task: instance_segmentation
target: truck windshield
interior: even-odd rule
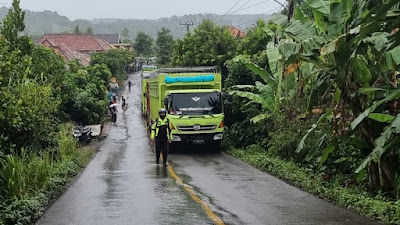
[[[222,107],[221,94],[218,92],[210,92],[208,93],[183,93],[171,94],[170,98],[171,100],[169,109],[171,114],[182,115],[190,115],[199,114],[203,115],[212,114],[218,114],[222,113]]]

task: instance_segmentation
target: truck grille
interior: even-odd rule
[[[186,132],[203,131],[211,131],[215,130],[217,126],[215,125],[196,125],[192,126],[178,126],[177,129],[182,132]]]

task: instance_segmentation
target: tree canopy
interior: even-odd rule
[[[153,54],[153,38],[147,34],[143,32],[139,32],[136,37],[135,39],[134,46],[136,52],[138,56],[143,56],[147,57]]]
[[[163,27],[157,34],[156,45],[156,51],[158,59],[158,63],[161,65],[166,65],[170,63],[173,52],[174,46],[174,40],[170,30],[166,28]]]
[[[228,30],[217,25],[210,20],[205,20],[192,32],[187,33],[183,39],[178,39],[175,45],[173,55],[173,63],[177,65],[186,66],[196,66],[213,65],[223,67],[223,64],[228,60],[233,58],[236,53],[238,45],[238,41],[232,36]]]

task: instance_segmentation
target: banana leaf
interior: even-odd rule
[[[246,63],[246,67],[256,74],[257,75],[261,77],[264,81],[272,87],[276,87],[278,85],[277,81],[268,74],[266,70],[263,69],[252,63],[248,63],[247,65]]]
[[[329,15],[330,13],[330,1],[328,0],[308,0],[306,1],[309,6],[314,9],[321,13],[326,14],[324,15]]]
[[[382,104],[393,100],[399,97],[400,97],[400,89],[396,89],[398,90],[393,91],[385,98],[375,103],[370,107],[358,116],[351,124],[351,127],[353,131],[370,113],[371,113],[375,111],[377,107],[378,107]]]
[[[265,119],[270,118],[270,114],[264,113],[265,114],[261,114],[252,118],[250,121],[250,122],[255,123],[257,123]]]
[[[261,95],[250,92],[240,91],[231,91],[230,94],[233,95],[235,94],[241,97],[247,98],[253,102],[261,104],[263,108],[265,108],[271,111],[275,110],[274,109],[274,105],[273,102],[271,102],[262,97]]]
[[[379,122],[390,123],[394,121],[395,117],[391,115],[380,113],[370,113],[368,117]]]

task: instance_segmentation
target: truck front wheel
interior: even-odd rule
[[[220,141],[215,141],[217,142],[213,143],[212,150],[213,148],[213,153],[220,153],[221,151],[222,146],[221,145],[222,142]]]

